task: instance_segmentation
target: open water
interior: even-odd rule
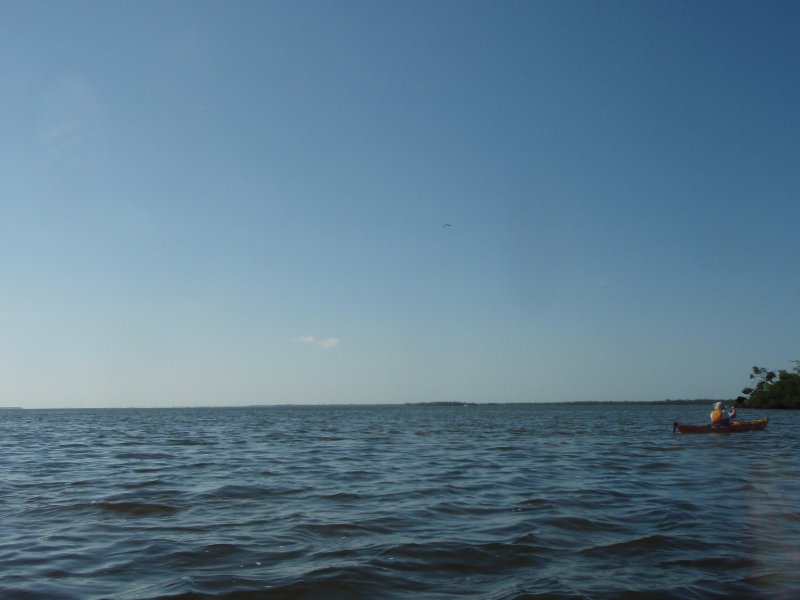
[[[711,406],[701,405],[535,405],[274,407],[213,409],[0,411],[0,599],[245,599],[364,598],[599,599],[800,598],[800,411],[771,411],[768,430],[743,434],[673,435],[672,421],[705,422]],[[762,416],[753,410],[741,418]]]

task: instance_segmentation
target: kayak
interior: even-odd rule
[[[734,421],[728,426],[700,425],[693,425],[683,424],[675,422],[673,426],[673,432],[688,433],[722,433],[745,432],[760,430],[766,429],[769,418],[764,416],[763,418],[746,421]]]

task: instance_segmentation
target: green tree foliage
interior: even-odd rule
[[[800,408],[800,361],[791,361],[796,365],[792,371],[780,370],[776,372],[760,367],[754,366],[749,376],[753,382],[751,386],[746,387],[741,391],[744,395],[737,398],[737,403],[751,408]]]

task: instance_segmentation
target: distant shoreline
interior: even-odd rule
[[[17,407],[0,407],[0,411],[57,410],[169,410],[192,409],[242,409],[265,408],[302,408],[325,407],[381,407],[385,406],[430,407],[519,406],[538,405],[568,405],[572,406],[595,405],[711,405],[716,402],[733,403],[733,399],[665,399],[667,400],[599,401],[569,401],[547,402],[470,402],[442,401],[394,403],[347,403],[337,404],[333,403],[323,404],[264,404],[242,405],[202,405],[150,406],[60,407],[39,407],[35,408]]]
[[[614,404],[635,405],[642,405],[665,404],[673,405],[677,404],[681,405],[688,404],[692,405],[699,404],[714,404],[715,402],[734,403],[733,399],[668,399],[650,401],[642,400],[626,401],[622,400],[612,401],[569,401],[547,402],[500,402],[496,403],[490,402],[481,403],[471,402],[411,402],[402,404],[408,406],[467,406],[498,405],[545,405],[550,404],[555,405],[559,404],[580,405]]]

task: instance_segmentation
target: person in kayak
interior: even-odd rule
[[[731,416],[721,402],[716,402],[710,415],[712,426],[730,426],[731,420]]]

